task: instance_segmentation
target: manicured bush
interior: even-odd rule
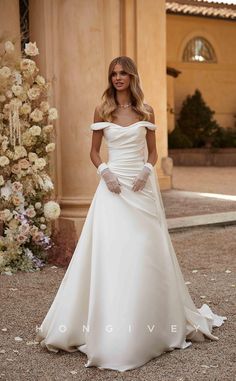
[[[192,147],[201,147],[205,146],[211,141],[213,136],[219,128],[219,126],[213,118],[214,112],[208,107],[203,99],[200,91],[197,88],[192,96],[188,95],[184,101],[182,106],[178,120],[177,120],[179,127],[183,134],[187,136],[192,143]]]
[[[222,128],[213,118],[215,111],[211,110],[204,101],[200,91],[197,88],[192,96],[188,95],[184,101],[178,118],[176,122],[176,128],[168,136],[168,144],[169,148],[189,148],[212,147],[220,148],[229,147],[236,147],[236,126],[234,127]]]
[[[192,143],[190,139],[182,132],[177,122],[175,129],[169,134],[168,135],[168,146],[170,149],[173,148],[192,148]]]

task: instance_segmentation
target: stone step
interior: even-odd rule
[[[181,217],[171,218],[167,218],[167,222],[168,228],[169,231],[173,231],[190,228],[203,226],[222,225],[222,226],[235,224],[236,226],[236,211],[231,211],[233,212],[228,212],[216,213],[197,215]]]

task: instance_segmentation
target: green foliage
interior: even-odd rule
[[[214,139],[211,146],[220,148],[232,147],[236,147],[236,127],[222,128],[221,126],[216,132],[214,135]]]
[[[215,133],[219,127],[217,123],[213,118],[215,112],[210,109],[206,104],[203,99],[200,91],[197,88],[192,96],[188,95],[183,103],[182,107],[178,121],[179,126],[181,130],[191,141],[194,147],[200,147],[205,146],[208,139],[207,138],[211,137]]]
[[[168,135],[168,146],[170,149],[173,148],[192,148],[192,143],[190,139],[182,132],[177,122],[175,129]]]
[[[203,99],[200,91],[197,88],[192,96],[188,95],[184,101],[181,109],[179,117],[177,120],[175,129],[168,137],[169,148],[186,148],[213,147],[236,147],[236,128],[221,128],[213,118],[215,112],[208,107]]]

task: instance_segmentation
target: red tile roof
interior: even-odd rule
[[[166,12],[172,14],[191,15],[196,16],[216,18],[221,18],[231,20],[236,20],[236,5],[232,4],[218,3],[209,2],[201,0],[166,0]]]

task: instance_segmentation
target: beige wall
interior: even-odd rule
[[[181,75],[174,79],[175,109],[178,114],[183,101],[188,94],[193,94],[196,88],[200,90],[208,106],[215,111],[215,118],[223,128],[233,126],[234,120],[233,116],[236,112],[236,51],[235,47],[236,35],[236,22],[200,17],[172,15],[167,14],[167,64],[182,71]],[[193,37],[199,35],[206,38],[212,45],[215,51],[218,60],[217,64],[195,63],[188,63],[182,62],[182,53],[187,42]]]
[[[6,40],[8,39],[15,42],[15,45],[19,52],[20,52],[20,28],[19,5],[19,1],[17,0],[0,0],[0,40]]]

